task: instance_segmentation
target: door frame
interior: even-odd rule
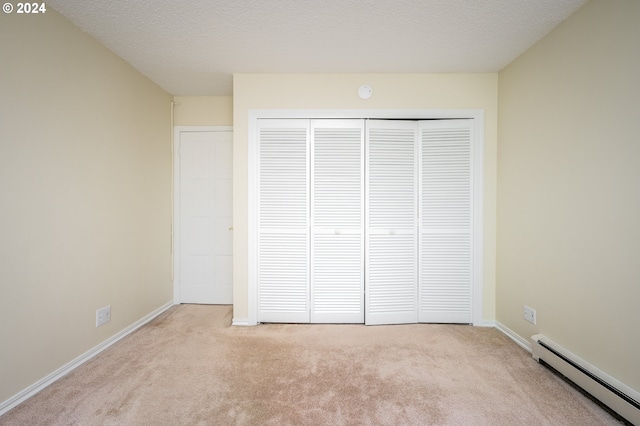
[[[180,295],[180,274],[181,270],[180,263],[180,245],[176,243],[180,240],[181,235],[180,224],[180,191],[177,190],[180,188],[180,137],[182,133],[195,132],[233,132],[233,126],[174,126],[173,131],[172,165],[173,165],[172,194],[172,235],[171,242],[172,246],[173,282],[173,298],[174,304],[178,304],[182,303]]]
[[[248,281],[247,293],[248,297],[248,314],[247,325],[257,325],[258,312],[257,287],[257,205],[258,123],[259,119],[292,119],[296,118],[313,119],[394,119],[417,120],[440,119],[472,119],[474,139],[472,148],[473,174],[473,218],[472,297],[471,310],[472,324],[479,326],[484,325],[483,316],[483,249],[484,143],[484,109],[321,109],[279,109],[269,110],[258,109],[249,111],[248,124]]]

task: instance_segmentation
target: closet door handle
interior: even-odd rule
[[[339,230],[341,229],[337,229],[334,231],[336,235],[339,235],[341,231]]]
[[[395,229],[390,229],[389,232],[390,235],[394,235],[395,233]]]

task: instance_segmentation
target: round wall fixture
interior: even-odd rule
[[[362,99],[367,99],[371,97],[373,92],[372,88],[367,85],[363,85],[359,87],[358,92],[358,96]]]

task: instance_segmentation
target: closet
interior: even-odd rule
[[[471,119],[438,120],[304,119],[259,119],[257,127],[257,318],[259,322],[334,323],[387,324],[425,322],[471,323],[473,241],[472,237],[473,187],[472,176],[473,124]]]

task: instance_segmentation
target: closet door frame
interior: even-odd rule
[[[435,110],[423,109],[347,109],[324,110],[304,109],[274,109],[272,110],[250,110],[248,124],[248,268],[247,275],[248,317],[243,325],[256,325],[258,317],[257,266],[257,217],[258,177],[256,168],[258,161],[258,120],[263,119],[292,119],[296,118],[315,119],[394,119],[417,120],[440,119],[473,119],[473,156],[473,213],[472,229],[473,241],[472,280],[472,324],[479,326],[486,325],[483,316],[483,215],[484,159],[484,109],[439,109]]]

